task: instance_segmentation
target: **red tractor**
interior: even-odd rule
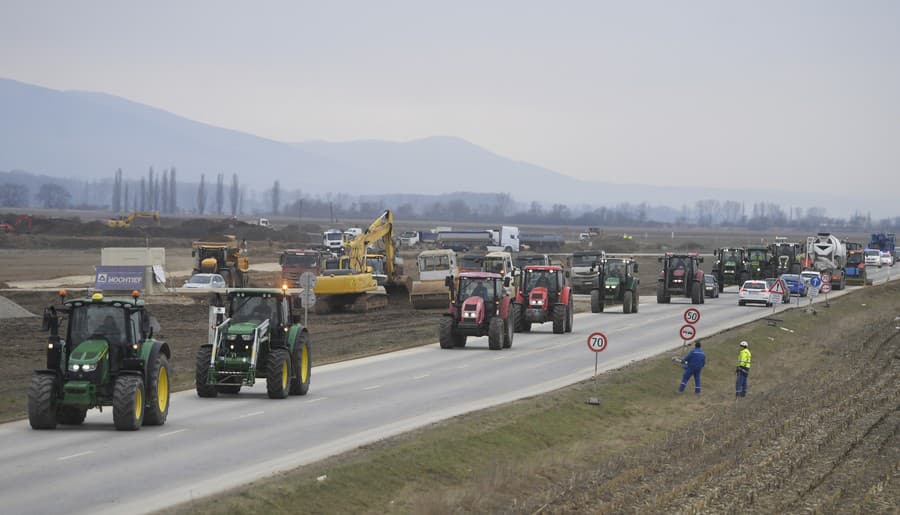
[[[533,323],[543,323],[552,321],[554,334],[559,334],[572,331],[574,314],[572,290],[565,272],[560,266],[533,265],[525,267],[522,276],[521,285],[513,305],[516,332],[529,332]]]
[[[511,347],[514,329],[514,315],[511,311],[511,297],[505,292],[510,282],[510,277],[488,272],[465,272],[459,274],[457,287],[453,276],[447,276],[444,283],[450,290],[450,303],[449,312],[442,317],[439,328],[439,338],[441,349],[448,349],[465,347],[467,336],[478,337],[488,335],[489,349],[498,350]]]
[[[690,298],[692,304],[704,304],[704,274],[699,265],[704,260],[696,253],[681,254],[667,253],[658,260],[663,266],[659,273],[657,291],[657,303],[669,303],[672,296],[680,296]]]

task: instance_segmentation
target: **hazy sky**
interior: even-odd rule
[[[697,180],[711,187],[760,186],[840,191],[862,177],[880,178],[889,187],[900,188],[900,1],[857,1],[459,2],[297,2],[120,2],[45,2],[0,0],[0,76],[57,89],[78,89],[110,93],[212,124],[283,141],[376,139],[407,140],[436,135],[457,135],[508,157],[533,162],[578,178],[668,185]]]

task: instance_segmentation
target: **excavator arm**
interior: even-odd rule
[[[384,244],[385,262],[385,271],[388,277],[393,277],[395,272],[394,267],[394,261],[396,250],[393,239],[393,213],[389,210],[385,210],[363,233],[352,240],[349,245],[349,253],[350,267],[358,272],[367,272],[366,253],[369,246],[380,240]]]

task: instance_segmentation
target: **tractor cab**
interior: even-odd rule
[[[165,342],[154,340],[152,335],[160,329],[158,323],[147,311],[136,290],[131,297],[106,297],[99,291],[88,298],[66,300],[66,292],[61,291],[59,306],[50,306],[44,311],[43,328],[49,332],[46,368],[34,372],[29,393],[29,419],[34,429],[53,429],[58,424],[82,424],[88,409],[112,405],[115,425],[118,430],[137,430],[144,424],[162,425],[167,417],[169,394],[168,359],[172,356]],[[66,326],[60,336],[61,324]]]
[[[704,284],[704,273],[700,268],[703,258],[696,253],[679,254],[668,253],[658,258],[661,265],[661,269],[658,276],[657,303],[669,303],[673,295],[691,298],[693,304],[700,304],[704,302],[703,290]]]
[[[533,323],[553,322],[555,333],[571,332],[574,313],[572,302],[572,291],[569,282],[569,273],[558,266],[538,265],[525,266],[521,279],[522,286],[518,293],[513,307],[515,313],[514,320],[516,332],[529,332]]]
[[[569,283],[560,266],[532,265],[525,268],[523,275],[522,286],[517,301],[524,303],[527,297],[529,306],[539,306],[545,310],[554,303],[558,301],[561,289]]]
[[[639,304],[638,290],[639,279],[636,275],[639,269],[637,264],[634,260],[625,258],[602,258],[597,267],[599,272],[591,291],[591,309],[593,313],[604,312],[606,301],[621,302],[624,314],[637,313]]]
[[[450,311],[442,319],[439,331],[441,348],[464,347],[468,336],[489,336],[489,349],[496,350],[511,347],[513,327],[510,311],[511,299],[507,292],[511,279],[511,275],[502,276],[496,273],[484,272],[464,272],[459,274],[458,280],[452,276],[446,276],[444,285],[450,290]]]
[[[746,248],[750,279],[763,279],[772,276],[771,267],[772,256],[768,246],[751,246]]]

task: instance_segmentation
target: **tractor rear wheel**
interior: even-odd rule
[[[514,332],[523,332],[524,330],[523,323],[524,325],[525,320],[524,305],[516,303],[512,307],[513,309],[511,310],[514,316]]]
[[[599,289],[591,290],[591,313],[598,313],[602,312],[604,308],[603,303],[603,298]]]
[[[293,352],[293,370],[295,375],[291,382],[290,389],[290,394],[295,395],[306,395],[309,389],[311,376],[311,356],[309,340],[309,334],[305,331],[300,331]]]
[[[700,304],[705,304],[705,299],[706,297],[705,292],[703,287],[701,285],[700,289],[700,293],[699,296]]]
[[[143,379],[136,375],[119,375],[115,381],[113,399],[113,418],[116,429],[122,431],[133,431],[141,428],[144,417],[144,386]]]
[[[149,367],[147,381],[147,408],[144,423],[148,425],[163,425],[166,421],[169,407],[170,395],[170,383],[168,371],[168,364],[166,356],[160,353],[157,357],[154,363],[148,363]]]
[[[266,380],[268,397],[274,399],[285,399],[289,394],[291,370],[290,356],[287,349],[280,348],[270,350],[266,370]]]
[[[691,289],[691,304],[699,304],[701,299],[702,292],[699,283],[695,282]]]
[[[657,303],[661,304],[670,303],[670,297],[666,294],[666,290],[663,283],[658,283],[657,290]]]
[[[72,406],[63,406],[58,409],[57,418],[58,423],[66,425],[81,425],[85,421],[87,409],[85,408],[80,408]]]
[[[28,393],[28,410],[30,426],[34,429],[55,429],[57,425],[57,402],[56,395],[57,385],[55,376],[34,373],[32,377]]]
[[[574,308],[570,298],[570,303],[567,307],[567,313],[568,313],[565,330],[568,333],[573,331],[574,313]]]
[[[496,316],[490,320],[488,335],[489,341],[489,348],[492,350],[501,350],[503,347],[506,321],[497,316]]]
[[[504,326],[506,327],[504,338],[503,348],[510,348],[512,345],[514,332],[515,319],[506,318]]]
[[[195,380],[195,385],[196,391],[199,397],[209,398],[217,396],[218,391],[215,386],[208,384],[208,371],[212,355],[212,346],[203,346],[198,351],[196,359]]]
[[[633,306],[632,313],[638,313],[639,307],[639,296],[636,289],[635,291],[634,289],[633,298],[633,302],[634,302]]]
[[[560,304],[553,307],[552,315],[553,329],[553,334],[563,334],[565,330],[565,326],[566,320],[568,315],[566,306]]]
[[[443,349],[451,349],[454,347],[453,334],[453,320],[449,317],[446,316],[441,318],[439,326],[439,337],[440,347]]]
[[[633,295],[632,291],[628,290],[624,292],[623,305],[623,314],[631,314],[633,307]]]

